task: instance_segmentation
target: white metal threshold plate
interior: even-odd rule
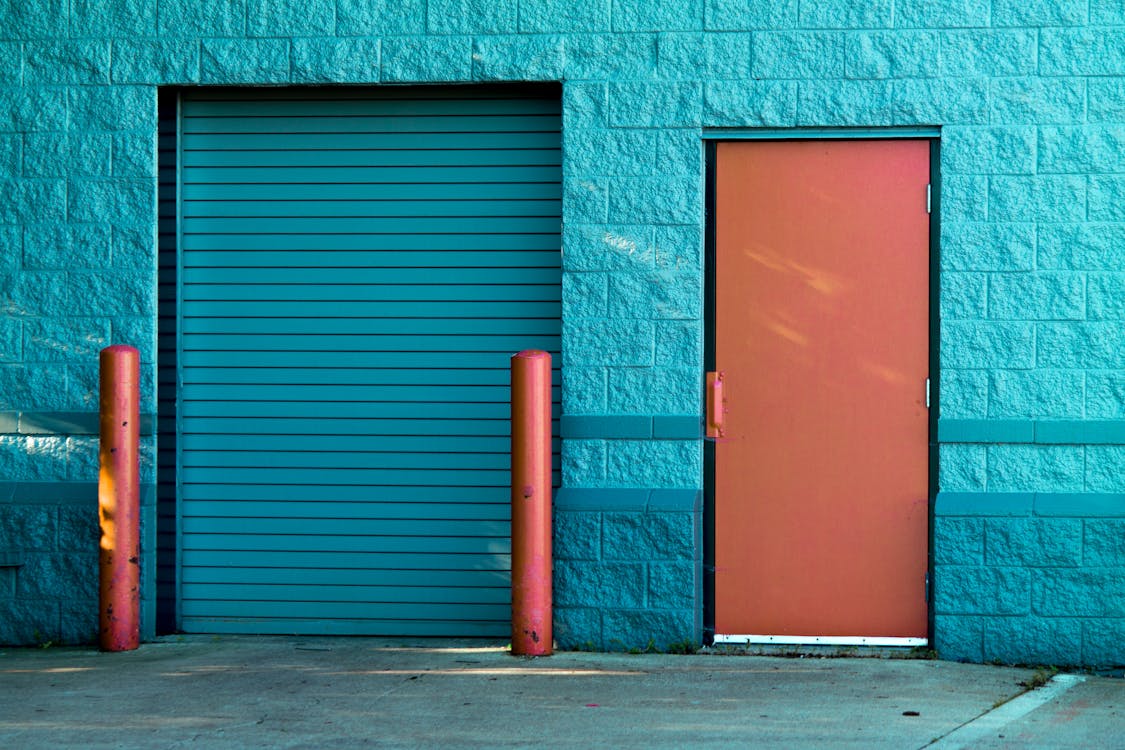
[[[773,645],[816,645],[849,646],[915,647],[928,645],[928,639],[908,637],[822,636],[740,634],[739,634],[716,634],[713,640],[714,644],[731,645],[748,645],[752,644]]]

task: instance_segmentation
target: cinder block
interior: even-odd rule
[[[938,407],[943,418],[980,418],[988,415],[988,373],[982,370],[959,370],[945,368],[940,375],[940,393],[938,397]]]
[[[1020,177],[995,177],[991,180],[989,194],[990,216],[995,221],[1019,221],[1064,222],[1085,220],[1086,212],[1086,177],[1073,175],[1040,175]]]
[[[113,273],[100,273],[92,272],[72,275],[70,279],[71,285],[71,300],[77,310],[97,310],[101,313],[114,316],[151,314],[155,309],[155,289],[143,282],[151,276],[151,270],[146,274],[144,269],[135,268],[126,271],[120,270]],[[92,344],[100,344],[100,341],[93,341]]]
[[[644,565],[640,563],[624,563],[620,562],[555,560],[553,595],[557,607],[597,607],[603,609],[644,606],[646,582]]]
[[[12,177],[18,174],[21,163],[24,177],[45,178],[58,178],[67,176],[71,166],[71,155],[69,147],[69,139],[67,133],[42,132],[42,133],[26,133],[23,138],[22,161],[19,157],[19,136],[13,136],[17,147],[13,150],[17,160],[11,173]]]
[[[110,64],[110,45],[108,41],[82,41],[54,41],[32,42],[25,44],[24,78],[27,85],[87,84],[103,84],[109,82]]]
[[[607,447],[608,455],[607,481],[612,486],[660,488],[697,488],[701,480],[702,463],[701,448],[698,440],[646,440],[642,441],[620,440],[609,443]]]
[[[520,81],[552,81],[562,78],[564,66],[564,44],[562,36],[532,35],[500,36],[478,37],[474,40],[472,56],[473,64],[473,78],[477,80]]]
[[[936,615],[934,619],[935,649],[942,660],[978,663],[983,661],[983,618],[970,616]]]
[[[1088,218],[1093,221],[1100,221],[1125,222],[1125,177],[1116,175],[1098,175],[1090,178],[1088,201]]]
[[[623,413],[634,412],[664,414],[681,414],[699,411],[702,388],[700,368],[691,366],[682,368],[655,367],[651,368],[624,368],[611,370],[608,403],[609,411]]]
[[[722,81],[704,83],[704,103],[703,122],[704,126],[781,127],[796,125],[797,113],[797,83],[790,81]]]
[[[702,271],[703,241],[702,227],[696,221],[681,225],[661,225],[654,228],[655,263],[658,268],[665,270],[692,271]]]
[[[82,598],[68,598],[60,600],[60,629],[59,633],[60,643],[68,645],[83,645],[95,643],[98,639],[98,599],[95,592],[95,596]],[[146,605],[142,603],[142,613]],[[142,638],[147,637],[142,634]]]
[[[603,83],[576,82],[567,80],[563,86],[563,104],[564,132],[569,129],[596,128],[605,127],[608,123],[608,86]],[[569,46],[565,48],[569,52]]]
[[[858,29],[889,28],[893,22],[893,0],[875,0],[864,2],[854,0],[849,2],[829,3],[809,3],[800,5],[798,21],[802,28],[846,29]]]
[[[629,77],[643,76],[656,69],[657,45],[655,34],[574,34],[565,39],[565,79],[569,81],[578,80],[613,80]]]
[[[1087,80],[1088,99],[1087,104],[1087,120],[1093,124],[1099,122],[1118,123],[1125,121],[1125,79],[1115,78],[1095,78]],[[1121,12],[1125,15],[1125,9]]]
[[[146,178],[155,178],[157,174],[157,141],[155,133],[133,132],[117,134],[113,137],[112,169],[115,177]]]
[[[613,317],[668,320],[699,319],[702,313],[702,305],[694,274],[665,271],[649,274],[636,274],[614,273],[609,278],[609,315]]]
[[[1125,663],[1125,618],[1087,620],[1083,622],[1082,664],[1093,666],[1116,666]]]
[[[97,482],[99,478],[99,444],[97,438],[68,437],[67,442],[67,478],[72,481],[80,481]],[[144,459],[139,462],[144,465]]]
[[[1010,26],[1029,27],[1044,26],[1051,27],[1084,25],[1087,20],[1087,0],[993,0],[991,18],[993,26],[999,27]]]
[[[657,41],[658,57],[656,77],[667,80],[693,80],[746,79],[751,78],[752,52],[752,35],[747,33],[706,34],[701,32],[672,32],[660,34]]]
[[[963,492],[984,491],[986,486],[987,468],[987,454],[985,446],[967,445],[943,444],[939,450],[939,481],[942,492]]]
[[[1125,367],[1125,347],[1121,347],[1121,341],[1125,340],[1125,324],[1117,322],[1105,322],[1089,323],[1072,322],[1068,323],[1042,323],[1037,326],[1037,365],[1043,367],[1106,369],[1120,369]]]
[[[694,515],[690,513],[660,512],[641,513],[603,513],[601,559],[637,562],[664,561],[691,561],[694,557]]]
[[[1081,491],[1083,487],[1084,448],[1080,446],[994,445],[988,448],[988,490],[995,492],[1058,492]]]
[[[1038,615],[1052,617],[1074,617],[1125,618],[1125,579],[1120,568],[1088,567],[1078,569],[1054,568],[1035,571],[1032,592],[1033,611]]]
[[[471,38],[466,36],[445,37],[396,37],[384,39],[382,47],[382,81],[389,82],[432,81],[466,81],[472,78],[472,55]]]
[[[363,83],[378,82],[380,74],[380,40],[368,38],[293,39],[293,82],[316,82],[331,83],[336,82]]]
[[[608,286],[609,274],[602,272],[568,272],[563,275],[562,284],[562,300],[563,317],[572,319],[584,317],[606,317],[608,312]]]
[[[1076,567],[1083,563],[1082,522],[1076,519],[1056,520],[1026,519],[1006,519],[988,519],[985,524],[986,544],[985,563],[995,566],[1016,566],[1033,568],[1052,567]]]
[[[557,0],[522,0],[519,4],[519,31],[525,33],[561,33],[602,32],[610,30],[611,0],[593,0],[581,3],[574,3]]]
[[[943,176],[940,188],[940,211],[943,222],[982,222],[988,219],[988,177],[984,175],[969,175],[949,174]]]
[[[754,37],[752,70],[755,78],[811,79],[838,78],[844,76],[844,35],[839,33],[807,31],[781,32],[758,32]]]
[[[1096,567],[1125,568],[1125,521],[1114,519],[1091,519],[1085,519],[1083,541],[1083,560],[1086,565]]]
[[[110,263],[110,228],[108,224],[68,224],[56,223],[29,225],[24,232],[24,269],[49,269],[62,270],[78,268],[103,268]]]
[[[218,37],[241,36],[246,31],[247,0],[223,0],[219,2],[200,3],[196,0],[159,0],[158,30],[161,37]]]
[[[1012,567],[940,566],[935,571],[935,614],[990,615],[1007,615],[1028,614],[1030,610],[1031,572],[1025,568]]]
[[[566,650],[599,650],[603,648],[601,629],[601,610],[595,608],[573,607],[560,607],[556,604],[554,610],[553,633],[559,648]]]
[[[656,156],[655,163],[650,165],[650,173],[668,176],[692,176],[697,177],[704,172],[704,160],[703,145],[698,137],[697,131],[689,129],[676,129],[661,131],[656,142]]]
[[[626,177],[613,180],[608,199],[608,219],[611,223],[628,224],[660,223],[683,224],[699,220],[703,203],[702,183],[697,177]]]
[[[653,228],[648,225],[608,225],[603,222],[588,224],[567,222],[563,228],[563,272],[580,271],[597,271],[630,269],[637,270],[651,269],[654,265],[655,253],[653,242]],[[587,181],[574,179],[576,183],[575,190],[582,190]],[[591,193],[597,190],[597,184],[589,183]]]
[[[1082,371],[1041,369],[1032,371],[1016,370],[995,370],[990,372],[989,383],[988,412],[990,417],[1005,418],[1017,417],[1042,419],[1081,418],[1084,414],[1085,377]]]
[[[779,30],[795,28],[798,24],[798,0],[705,0],[705,26],[708,30],[733,31],[752,29]]]
[[[690,610],[615,609],[603,612],[603,635],[606,650],[615,651],[644,650],[650,648],[666,650],[670,644],[700,643],[700,635],[694,612]]]
[[[988,295],[989,318],[1007,320],[1081,320],[1086,318],[1085,291],[1085,274],[1069,272],[1043,272],[1039,273],[997,273],[990,276]]]
[[[702,85],[698,83],[668,82],[664,83],[629,82],[625,83],[611,83],[609,88],[610,104],[610,124],[616,127],[699,127],[702,115]]]
[[[0,515],[0,550],[10,551],[17,550],[25,552],[52,551],[56,548],[59,529],[57,508],[47,505],[13,505],[5,504]],[[4,443],[0,443],[0,451],[8,448]]]
[[[19,132],[56,131],[66,129],[68,116],[67,93],[63,88],[20,87],[0,90],[0,131]]]
[[[942,268],[953,271],[1029,271],[1035,268],[1035,243],[1036,225],[1028,223],[1023,224],[960,222],[947,222],[942,225]]]
[[[111,177],[112,167],[113,133],[77,132],[68,132],[69,174],[70,178],[91,177]]]
[[[0,320],[0,363],[14,363],[22,361],[22,340],[23,334],[21,321],[17,318],[11,317]]]
[[[984,124],[988,122],[988,89],[986,81],[974,79],[901,79],[892,82],[893,122],[900,125],[929,125],[938,122],[948,125],[973,124]]]
[[[1035,30],[994,30],[981,28],[972,30],[947,32],[941,35],[941,60],[940,73],[948,76],[999,77],[1030,75],[1036,73],[1037,36]]]
[[[943,320],[977,320],[986,317],[988,277],[985,273],[945,272],[940,275],[941,295],[941,311]]]
[[[61,180],[21,180],[0,180],[0,222],[15,224],[59,221],[65,217],[66,194],[66,184]]]
[[[101,535],[99,523],[98,508],[94,505],[76,505],[60,506],[57,511],[58,515],[58,549],[62,551],[83,552],[96,548]]]
[[[902,28],[985,27],[989,26],[989,9],[988,5],[970,0],[898,0],[895,7],[895,25]]]
[[[0,365],[0,409],[5,410],[54,409],[69,408],[70,404],[66,403],[67,370],[63,365],[54,363],[35,363],[30,365]],[[93,402],[96,409],[97,398]]]
[[[892,83],[888,81],[814,80],[799,85],[797,107],[797,121],[798,125],[823,126],[873,126],[889,122],[893,119],[892,110]]]
[[[0,479],[11,481],[44,482],[66,480],[66,451],[65,438],[57,437],[40,437],[0,435]]]
[[[556,560],[578,560],[595,561],[601,559],[601,513],[593,512],[573,512],[556,510],[554,516],[553,539],[553,552]]]
[[[1053,123],[1075,123],[1084,121],[1086,104],[1086,80],[1077,78],[1065,78],[1049,79],[1029,78],[998,78],[991,81],[989,108],[992,122],[1009,124],[1026,123],[1044,124]],[[1041,144],[1039,154],[1041,171],[1045,152]],[[1044,170],[1049,171],[1067,171],[1063,170]]]
[[[337,33],[342,36],[418,35],[426,33],[426,0],[337,0]]]
[[[937,75],[939,63],[940,37],[936,32],[897,31],[889,32],[873,31],[849,35],[845,44],[845,70],[848,78],[878,79],[885,78],[919,78]]]
[[[654,609],[691,610],[703,603],[696,601],[696,575],[697,567],[695,562],[650,563],[648,567],[648,585],[647,602],[649,607]]]
[[[993,127],[985,128],[951,127],[943,130],[942,147],[942,168],[956,173],[977,174],[1033,174],[1036,169],[1036,129],[1032,127]],[[987,96],[982,92],[982,100],[987,100]]]
[[[608,211],[609,177],[574,177],[564,179],[563,190],[563,216],[578,224],[603,223],[607,221]],[[579,269],[567,266],[567,260],[564,253],[564,270]]]
[[[587,367],[576,365],[562,369],[563,393],[563,413],[586,414],[602,414],[606,412],[607,394],[607,371],[605,367]]]
[[[179,39],[168,42],[157,39],[114,39],[114,83],[196,83],[199,79],[199,44],[195,40]]]
[[[108,131],[123,130],[156,132],[157,122],[157,90],[155,86],[117,85],[109,87],[69,87],[69,103],[70,131]],[[231,52],[237,54],[237,48]]]
[[[702,362],[703,350],[703,334],[701,321],[660,321],[655,324],[655,351],[654,362],[655,366],[674,367],[699,367]]]
[[[23,646],[42,645],[60,642],[60,606],[57,599],[9,599],[0,602],[0,606],[6,614],[0,618],[0,643],[8,645]]]
[[[208,39],[203,41],[201,64],[201,82],[208,83],[252,84],[289,82],[290,77],[290,41],[281,39],[240,39],[236,40]]]
[[[22,44],[18,42],[0,42],[0,84],[7,86],[20,86],[23,82],[23,59]]]
[[[98,593],[98,555],[96,547],[84,553],[35,553],[26,555],[24,566],[19,570],[17,582],[17,596],[22,599],[55,599],[66,597],[97,599]]]
[[[279,37],[329,35],[335,33],[336,15],[336,0],[248,0],[247,15],[247,32],[249,36],[262,37]]]
[[[1112,224],[1072,223],[1068,224],[1043,224],[1038,227],[1037,266],[1043,269],[1110,271],[1125,272],[1125,226]]]
[[[429,0],[427,4],[427,32],[431,34],[496,34],[515,32],[518,12],[518,0]]]
[[[150,37],[157,31],[157,0],[72,0],[68,19],[70,35],[74,37]]]
[[[606,485],[607,450],[605,441],[593,439],[566,439],[562,445],[562,475],[564,487],[600,487]]]
[[[1082,625],[1080,620],[1067,618],[1015,617],[996,617],[984,619],[983,659],[987,661],[1000,661],[1005,663],[1035,665],[1043,664],[1066,665],[1081,663]]]
[[[1118,76],[1125,74],[1125,30],[1102,28],[1045,28],[1039,34],[1039,73],[1046,76],[1067,75]]]
[[[1095,492],[1125,492],[1125,446],[1117,445],[1091,445],[1086,447],[1085,478],[1085,490]]]
[[[983,564],[984,544],[984,520],[980,518],[948,517],[940,517],[933,520],[933,556],[935,565],[979,566]]]
[[[1125,141],[1125,125],[1092,125],[1079,127],[1067,126],[1040,127],[1039,132],[1039,152],[1038,165],[1040,173],[1089,173],[1125,171],[1125,155],[1121,146]]]
[[[1098,419],[1102,418],[1115,419],[1125,419],[1125,382],[1117,371],[1109,372],[1086,372],[1086,388],[1085,413],[1087,418]]]
[[[941,358],[943,367],[975,369],[994,368],[1030,369],[1035,363],[1035,333],[1033,324],[1012,322],[988,322],[948,321],[942,325]]]
[[[626,175],[644,175],[652,173],[656,156],[657,132],[650,129],[632,129],[628,128],[606,129],[602,128],[580,129],[576,128],[563,133],[564,173],[568,175],[587,176]]]
[[[703,28],[703,0],[649,0],[645,2],[615,2],[613,6],[612,23],[614,32],[674,31],[699,30]]]

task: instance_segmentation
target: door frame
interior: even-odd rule
[[[934,642],[934,523],[934,506],[938,488],[938,455],[937,428],[940,398],[940,194],[940,127],[911,127],[907,128],[841,128],[713,129],[704,131],[705,167],[704,328],[704,372],[716,371],[716,180],[717,144],[721,142],[744,141],[884,140],[903,139],[928,141],[930,149],[929,300],[929,334],[928,495],[927,525],[928,551],[926,582],[927,620],[927,640],[931,649]],[[703,486],[704,490],[703,535],[703,640],[705,645],[713,645],[715,635],[715,440],[705,438],[703,442]],[[840,645],[840,639],[822,638],[811,642],[801,639],[799,644],[789,639],[774,639],[774,643],[796,645]]]

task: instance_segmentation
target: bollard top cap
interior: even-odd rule
[[[125,353],[140,354],[137,348],[127,345],[119,344],[106,347],[100,351],[104,354],[127,354]]]
[[[513,358],[529,359],[550,358],[550,353],[540,350],[523,350],[514,355]]]

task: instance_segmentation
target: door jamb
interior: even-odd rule
[[[939,127],[915,127],[911,128],[802,128],[780,129],[704,129],[705,168],[704,327],[704,372],[716,370],[715,314],[716,294],[715,180],[717,145],[721,141],[762,140],[766,141],[911,139],[928,141],[930,146],[929,296],[929,377],[930,381],[928,423],[928,553],[926,587],[928,649],[934,646],[934,509],[938,486],[938,452],[937,429],[940,398],[940,225],[941,183],[940,160],[941,133]],[[703,643],[713,646],[715,635],[715,452],[713,439],[703,439]]]

